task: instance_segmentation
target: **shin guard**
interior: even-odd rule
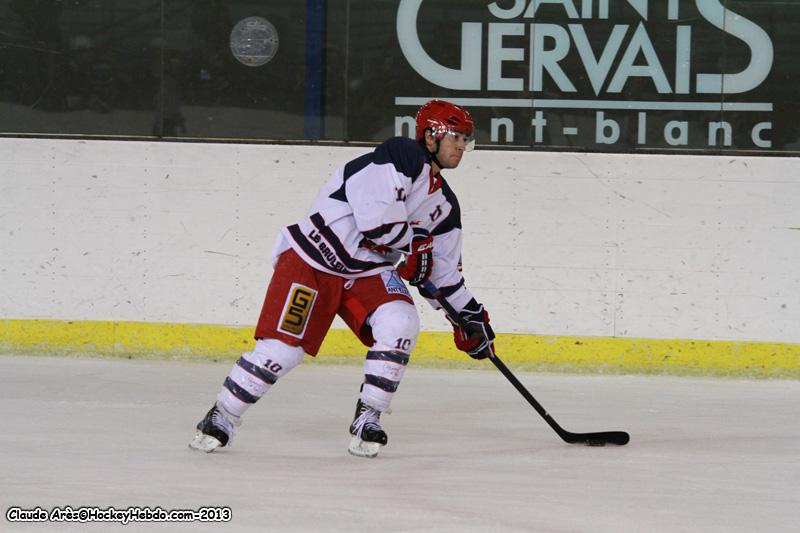
[[[365,376],[360,398],[364,403],[379,411],[388,411],[394,393],[403,377],[411,352],[415,346],[419,330],[419,320],[415,307],[405,301],[393,301],[380,306],[371,316],[369,322],[376,342],[367,354],[364,369]]]
[[[224,383],[217,397],[218,404],[235,417],[241,417],[244,412],[264,395],[277,381],[281,377],[285,375],[301,362],[304,353],[302,348],[288,345],[276,339],[259,339],[253,352],[248,352],[242,355],[232,368]]]

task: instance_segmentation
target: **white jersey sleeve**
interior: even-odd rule
[[[462,273],[462,230],[460,206],[456,196],[447,183],[441,178],[441,192],[447,206],[447,214],[441,217],[430,230],[434,238],[433,251],[433,270],[429,279],[439,290],[441,295],[457,310],[462,310],[473,297],[472,293],[467,289]],[[432,296],[421,289],[420,294],[426,298],[430,305],[438,310],[440,306]]]
[[[363,277],[392,269],[402,253],[408,252],[413,234],[407,202],[410,191],[429,168],[424,149],[413,140],[397,137],[388,140],[374,150],[355,159],[335,171],[321,190],[311,207],[307,219],[283,229],[282,233],[289,245],[311,266],[320,270],[349,278]]]
[[[307,218],[284,229],[275,249],[276,254],[290,246],[313,268],[347,278],[363,277],[395,268],[395,264],[409,251],[415,227],[425,228],[433,237],[434,263],[431,280],[454,307],[460,311],[472,299],[460,271],[461,247],[461,218],[459,205],[455,195],[441,175],[431,173],[430,155],[419,143],[407,138],[395,137],[379,145],[375,150],[354,159],[335,171],[320,191],[309,211]],[[437,303],[421,291],[433,306],[439,308]]]
[[[406,251],[413,235],[409,230],[407,209],[402,197],[403,191],[411,187],[411,179],[398,173],[391,163],[373,164],[368,172],[364,171],[354,174],[346,183],[346,195],[353,212],[353,216],[356,228],[375,245],[382,245],[400,251]]]

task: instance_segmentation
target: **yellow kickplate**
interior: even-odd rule
[[[499,334],[496,343],[496,351],[507,364],[523,369],[586,372],[715,375],[787,378],[800,379],[800,344],[745,341],[720,341]],[[0,350],[5,353],[33,353],[107,355],[130,357],[180,357],[196,359],[232,359],[251,349],[253,342],[253,326],[246,326],[100,321],[75,321],[40,319],[0,319]],[[451,332],[421,332],[410,363],[431,366],[481,368],[485,363],[472,360],[454,347]],[[327,336],[317,360],[323,363],[327,357],[333,361],[362,360],[366,349],[349,330],[333,329]]]

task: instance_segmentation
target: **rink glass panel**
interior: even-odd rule
[[[59,1],[55,0],[1,0],[0,5],[0,31],[3,43],[0,50],[0,131],[7,133],[98,135],[150,135],[154,122],[153,102],[156,97],[160,54],[157,47],[161,24],[160,2],[149,0],[129,0],[125,2],[90,0]]]
[[[429,97],[467,99],[475,120],[478,145],[499,148],[625,152],[653,151],[795,153],[800,147],[795,99],[800,66],[796,36],[800,21],[800,1],[691,0],[659,1],[601,0],[540,3],[534,14],[531,1],[466,2],[454,0],[333,0],[327,1],[239,0],[0,0],[0,134],[18,134],[240,140],[305,140],[379,142],[398,132],[406,135],[419,102]],[[774,55],[767,77],[738,95],[699,91],[699,74],[741,74],[758,54],[751,37],[760,30],[768,35]],[[413,28],[425,60],[450,71],[477,69],[477,82],[463,88],[433,81],[419,73],[420,58],[404,56],[398,35],[400,6],[417,6]],[[232,31],[243,19],[267,20],[278,36],[278,52],[263,64],[232,46]],[[480,31],[476,53],[462,55],[462,35],[467,27]],[[708,16],[724,8],[739,16],[718,29]]]

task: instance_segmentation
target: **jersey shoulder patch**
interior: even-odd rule
[[[426,153],[420,144],[413,140],[405,137],[393,137],[384,142],[375,149],[373,162],[376,164],[392,164],[398,173],[400,173],[414,180],[420,175],[426,161]]]
[[[348,201],[346,190],[346,186],[347,180],[374,162],[374,152],[369,152],[358,157],[346,163],[342,171],[342,185],[335,191],[329,195],[330,198],[344,202]]]
[[[374,161],[374,153],[366,153],[348,162],[344,167],[343,174],[343,178],[345,181],[365,168]]]

